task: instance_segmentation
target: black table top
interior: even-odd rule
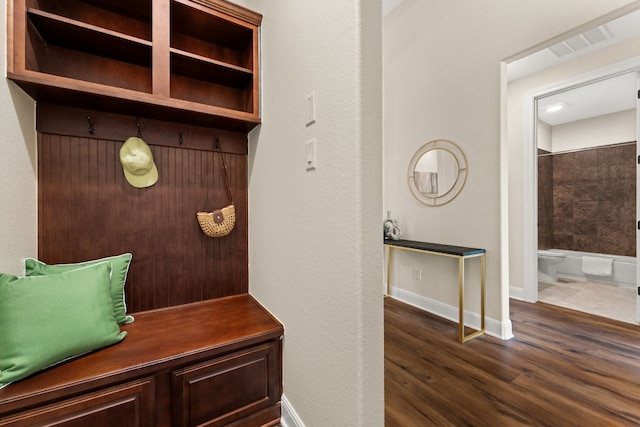
[[[458,256],[468,256],[482,254],[486,253],[485,249],[456,246],[434,243],[408,240],[399,239],[401,240],[384,239],[384,244],[386,245],[420,250],[446,254]]]

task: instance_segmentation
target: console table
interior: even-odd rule
[[[485,332],[485,287],[486,265],[486,253],[485,249],[473,248],[407,240],[396,240],[384,239],[384,246],[388,248],[387,269],[387,295],[390,295],[391,286],[390,281],[391,274],[392,256],[395,249],[424,253],[434,255],[449,257],[458,259],[458,285],[459,301],[458,305],[459,313],[459,330],[458,337],[460,342],[463,343],[477,337],[482,336]],[[481,301],[481,324],[480,329],[470,334],[465,335],[464,330],[465,327],[464,322],[464,271],[465,259],[480,257],[481,267],[481,275],[480,280],[481,292],[480,297]]]

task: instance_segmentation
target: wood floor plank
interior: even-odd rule
[[[640,426],[640,326],[610,320],[542,303],[531,304],[511,300],[511,316],[515,338],[504,341],[486,335],[464,344],[457,342],[457,324],[387,297],[385,301],[385,421],[388,426]]]

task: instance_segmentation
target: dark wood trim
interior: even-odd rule
[[[236,4],[230,3],[226,1],[210,0],[193,0],[194,3],[198,3],[209,8],[247,22],[257,26],[261,25],[262,19],[262,15],[258,13]]]

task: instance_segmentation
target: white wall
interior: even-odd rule
[[[37,257],[37,151],[35,129],[35,103],[13,83],[3,78],[0,82],[0,255],[0,272],[19,275],[23,272],[22,262],[25,257]],[[0,68],[4,78],[6,75],[6,2],[2,2],[0,9]]]
[[[300,422],[308,426],[380,426],[384,425],[381,213],[382,209],[381,120],[381,11],[379,2],[348,0],[301,1],[297,0],[263,1],[245,0],[244,4],[264,14],[262,29],[262,125],[250,134],[249,200],[250,205],[250,292],[285,325],[284,352],[284,402],[292,407]],[[317,166],[315,171],[306,172],[305,141],[316,138]],[[306,127],[305,98],[313,90],[316,96],[317,119],[315,124]]]
[[[636,57],[640,51],[640,38],[632,39],[610,48],[593,53],[522,79],[509,83],[508,92],[508,130],[509,186],[509,224],[510,268],[509,281],[511,289],[511,294],[515,297],[521,297],[525,283],[524,252],[525,215],[524,204],[524,197],[528,191],[524,189],[523,161],[525,150],[533,149],[524,142],[524,101],[528,93],[565,84],[571,80],[618,63],[627,61]]]
[[[628,0],[601,1],[597,0],[524,0],[509,2],[494,0],[480,2],[472,0],[406,0],[383,20],[384,90],[384,211],[391,210],[407,238],[483,248],[487,250],[487,315],[503,337],[508,337],[510,325],[508,309],[509,283],[509,229],[507,197],[508,166],[507,145],[501,146],[501,139],[507,140],[506,121],[500,122],[507,106],[501,104],[501,96],[506,93],[506,83],[502,83],[502,61],[632,2]],[[411,197],[406,182],[406,168],[415,150],[431,139],[449,139],[459,144],[467,156],[469,167],[467,184],[458,197],[447,205],[434,208],[421,205]],[[410,290],[429,300],[456,306],[455,268],[449,260],[408,254],[397,258],[399,276],[392,277],[393,285]],[[477,296],[476,265],[468,269],[470,304]],[[411,280],[410,270],[417,267],[427,272],[421,282]],[[453,284],[444,281],[453,274]],[[512,174],[522,173],[516,167]]]
[[[553,152],[552,139],[552,127],[548,124],[539,120],[537,122],[537,148],[542,149],[549,152]]]
[[[552,142],[553,152],[560,152],[634,141],[636,140],[636,110],[633,109],[576,121],[554,126],[552,128]]]

